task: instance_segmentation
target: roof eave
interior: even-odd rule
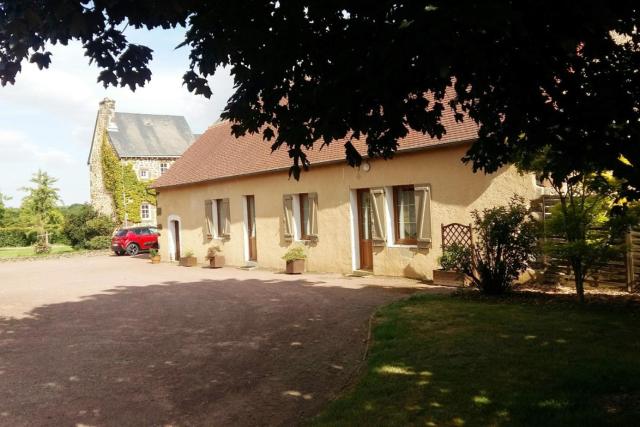
[[[266,170],[216,178],[193,181],[183,183],[166,185],[158,185],[152,184],[150,187],[154,189],[170,189],[180,187],[203,184],[222,181],[231,179],[249,177],[259,175],[288,171],[290,167],[279,168]],[[472,143],[477,140],[477,136],[473,138],[430,145],[418,147],[413,147],[400,150],[396,154],[408,154],[413,152],[424,151],[467,144]],[[316,165],[325,166],[344,162],[346,159],[338,159],[334,160],[329,160],[315,163],[311,166]],[[363,159],[369,159],[369,156],[363,156]]]

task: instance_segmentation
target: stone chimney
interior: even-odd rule
[[[88,162],[90,175],[90,198],[91,204],[98,212],[114,218],[115,212],[112,198],[105,188],[104,185],[102,169],[102,145],[105,134],[115,111],[115,101],[105,97],[99,104],[94,130]]]

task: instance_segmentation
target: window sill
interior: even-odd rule
[[[418,245],[416,244],[388,244],[387,247],[392,248],[418,248]]]

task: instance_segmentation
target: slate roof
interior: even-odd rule
[[[157,188],[178,186],[242,176],[286,170],[293,164],[286,149],[280,149],[272,153],[269,142],[263,140],[261,134],[248,134],[240,138],[235,138],[231,133],[231,122],[223,121],[212,126],[199,138],[167,172],[154,182],[153,187]],[[468,118],[461,123],[454,121],[453,114],[443,113],[442,122],[448,132],[440,139],[432,138],[419,132],[411,131],[408,136],[400,140],[398,152],[418,150],[457,143],[470,142],[477,139],[478,126]],[[320,149],[320,143],[306,153],[312,166],[345,161],[344,140],[338,140]],[[364,140],[351,141],[357,150],[364,156],[367,152]]]
[[[107,133],[112,145],[120,158],[157,157],[180,157],[195,139],[185,118],[181,116],[123,113],[115,112],[107,129]]]

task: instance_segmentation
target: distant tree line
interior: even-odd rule
[[[110,238],[116,224],[110,217],[98,213],[88,204],[73,204],[65,207],[60,200],[59,189],[54,186],[57,179],[40,170],[35,173],[30,181],[31,186],[21,188],[26,194],[18,208],[10,207],[4,205],[10,198],[0,193],[0,247],[16,247],[36,245],[37,251],[48,252],[48,245],[56,243],[70,245],[77,249],[105,249],[109,247]]]

